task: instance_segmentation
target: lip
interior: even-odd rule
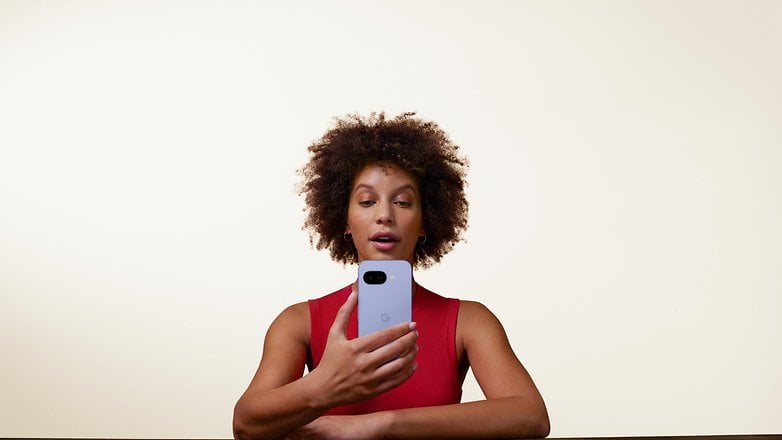
[[[369,240],[374,241],[375,241],[381,238],[386,238],[391,242],[396,242],[400,241],[400,238],[395,234],[391,232],[386,231],[382,231],[376,233],[369,237]]]
[[[380,251],[389,251],[395,248],[399,244],[400,240],[398,236],[390,232],[378,232],[369,237],[370,242],[374,248]],[[388,241],[377,241],[382,238],[388,239]]]

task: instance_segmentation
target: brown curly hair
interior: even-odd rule
[[[468,203],[465,196],[467,159],[459,154],[459,148],[437,124],[417,118],[412,111],[390,119],[382,112],[363,117],[357,114],[350,114],[343,118],[335,118],[335,125],[318,140],[308,147],[310,158],[306,165],[297,172],[304,177],[297,192],[305,197],[305,221],[302,229],[308,230],[311,242],[318,250],[328,249],[333,260],[346,264],[358,264],[358,254],[352,242],[344,239],[350,192],[356,175],[366,166],[372,164],[390,164],[408,172],[416,179],[422,200],[423,227],[427,234],[425,242],[417,244],[414,254],[414,267],[428,267],[437,262],[460,241],[467,226]]]

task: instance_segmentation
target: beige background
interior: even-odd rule
[[[182,2],[0,1],[0,436],[229,437],[232,407],[256,368],[266,327],[283,306],[332,291],[350,282],[355,274],[312,249],[300,225],[302,203],[293,188],[308,145],[328,127],[332,116],[353,112],[413,110],[440,123],[471,158],[471,226],[466,240],[436,268],[416,274],[419,281],[442,294],[483,301],[503,320],[517,353],[530,370],[548,402],[554,436],[782,433],[782,206],[782,1],[291,2],[279,7],[259,2]],[[476,384],[467,382],[465,399],[481,397]]]

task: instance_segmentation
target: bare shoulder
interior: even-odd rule
[[[496,325],[500,325],[500,323],[496,316],[483,304],[477,301],[461,300],[458,315],[458,323],[464,324],[467,328],[471,328],[474,326],[482,326],[487,324]]]
[[[306,358],[310,339],[309,333],[310,329],[309,310],[306,301],[288,306],[276,317],[267,330],[263,346],[263,352],[258,369],[247,391],[251,393],[259,390],[276,388],[292,381],[301,376]]]
[[[461,300],[458,314],[456,331],[457,341],[457,346],[469,351],[470,347],[488,343],[486,341],[494,341],[503,345],[507,344],[507,336],[501,323],[492,311],[482,303],[475,301]]]
[[[267,333],[267,338],[277,335],[285,335],[304,342],[308,342],[310,333],[310,314],[307,302],[300,302],[287,307],[277,316],[270,326]]]
[[[280,320],[286,321],[291,320],[309,319],[309,307],[307,302],[303,301],[289,306],[284,309],[279,315],[275,321]]]

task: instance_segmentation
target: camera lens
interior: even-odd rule
[[[363,276],[364,281],[368,284],[382,284],[386,281],[387,277],[386,273],[381,271],[366,271]]]

